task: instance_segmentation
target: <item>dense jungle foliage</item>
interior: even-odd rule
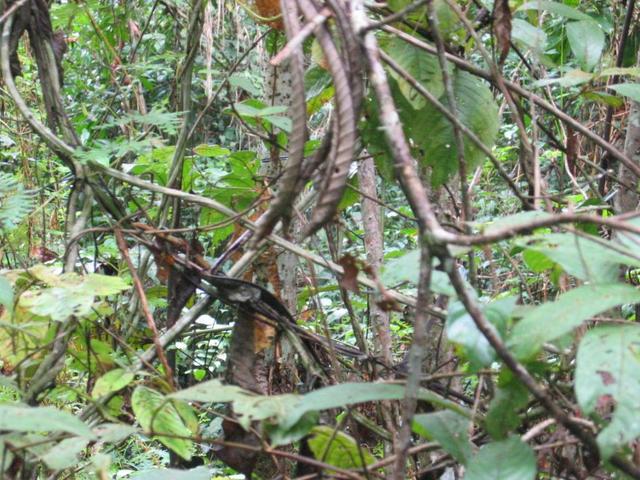
[[[640,479],[640,5],[633,0],[0,0],[0,479],[414,479],[427,480]]]

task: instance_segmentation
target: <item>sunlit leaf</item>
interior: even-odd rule
[[[189,439],[194,433],[185,425],[177,410],[162,394],[143,386],[139,386],[134,390],[131,400],[131,405],[136,418],[144,430],[152,434],[156,434],[155,438],[181,457],[187,460],[191,459],[194,448],[193,442]]]
[[[311,433],[311,437],[308,441],[310,449],[313,453],[315,458],[328,464],[342,469],[361,468],[365,465],[373,463],[375,459],[367,449],[359,444],[355,439],[341,431],[335,431],[333,428],[325,426],[319,426],[312,429]]]

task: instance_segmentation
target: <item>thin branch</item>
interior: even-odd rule
[[[129,254],[129,250],[123,235],[123,233],[119,230],[115,228],[114,233],[119,251],[126,262],[133,280],[136,291],[140,300],[139,304],[148,326],[152,333],[152,339],[156,349],[156,353],[165,370],[165,374],[168,384],[175,388],[172,369],[169,364],[162,345],[159,338],[159,333],[157,327],[150,310],[144,287],[139,277]]]

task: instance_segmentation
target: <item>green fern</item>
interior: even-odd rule
[[[9,230],[16,227],[26,215],[29,214],[34,207],[35,199],[33,192],[25,190],[23,186],[19,183],[14,176],[9,174],[0,172],[0,229],[5,230]]]

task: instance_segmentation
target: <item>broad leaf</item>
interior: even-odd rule
[[[221,147],[217,145],[211,145],[203,144],[197,146],[193,149],[196,154],[202,156],[210,158],[227,157],[232,152],[226,148]]]
[[[605,43],[605,37],[604,33],[592,20],[587,21],[569,22],[566,27],[567,35],[571,49],[583,69],[590,72],[597,64],[601,56]]]
[[[640,102],[640,84],[634,83],[626,83],[624,84],[619,84],[611,85],[607,88],[611,88],[619,94],[629,98],[636,102]]]
[[[406,282],[417,285],[419,279],[420,261],[420,250],[413,250],[399,257],[393,259],[385,263],[381,276],[381,279],[385,285],[392,288],[396,285]],[[446,273],[432,268],[430,288],[432,292],[449,296],[455,296],[455,292]]]
[[[546,0],[532,0],[534,1],[526,2],[517,9],[518,11],[529,10],[544,10],[549,12],[566,18],[584,21],[591,21],[595,26],[595,22],[593,18],[568,5],[558,2]]]
[[[503,441],[491,443],[482,447],[476,456],[468,464],[464,480],[534,480],[537,472],[536,463],[536,458],[532,449],[515,436]]]
[[[319,426],[312,429],[311,433],[311,437],[308,442],[310,448],[313,453],[315,458],[328,464],[342,469],[361,468],[374,462],[374,458],[368,450],[357,442],[349,435],[326,426]]]
[[[454,412],[447,410],[432,413],[415,415],[412,429],[414,432],[428,439],[437,441],[445,451],[452,455],[455,459],[464,464],[473,456],[472,445],[469,439],[469,429],[470,423],[469,419]]]
[[[461,347],[465,357],[469,360],[471,369],[476,370],[490,365],[495,360],[495,352],[485,337],[477,328],[472,318],[460,302],[452,302],[449,307],[445,328],[448,340]],[[487,319],[500,335],[504,335],[506,324],[515,306],[516,298],[506,298],[483,306],[482,310]]]
[[[422,50],[398,38],[392,37],[384,46],[385,51],[405,70],[427,90],[437,98],[441,97],[444,93],[444,87],[442,78],[442,74],[437,57],[432,55],[428,55]],[[395,78],[401,92],[409,103],[414,109],[418,110],[426,106],[427,100],[410,85],[410,84],[394,71],[390,70],[390,74]]]
[[[534,52],[538,53],[542,53],[546,47],[547,39],[546,33],[541,29],[522,19],[514,18],[512,21],[512,28],[511,35],[513,40],[522,44]]]
[[[134,391],[131,400],[131,405],[137,420],[145,431],[156,434],[167,434],[171,436],[159,435],[156,438],[167,447],[186,460],[190,460],[193,453],[194,446],[192,441],[185,438],[173,438],[172,436],[189,437],[193,435],[191,431],[184,423],[176,408],[162,394],[143,386],[139,386]]]
[[[122,441],[138,431],[135,427],[126,424],[112,423],[107,423],[99,425],[92,430],[99,437],[101,441],[109,443],[118,443]]]
[[[534,220],[540,220],[553,217],[551,216],[553,215],[547,212],[534,210],[535,211],[526,211],[515,214],[503,216],[491,220],[491,222],[480,226],[485,233],[493,233],[504,229],[521,227],[527,225]]]
[[[432,167],[432,184],[439,187],[458,171],[457,151],[453,127],[450,121],[431,104],[427,104],[419,113],[419,118],[413,118],[410,124],[411,135],[424,151],[423,163]],[[491,149],[495,142],[499,126],[498,109],[490,89],[483,81],[466,72],[455,69],[451,75],[457,107],[457,119],[471,130],[487,148]],[[471,171],[485,159],[485,153],[464,135],[464,153],[468,171]],[[448,107],[446,95],[440,98],[441,103]]]
[[[83,276],[73,273],[58,275],[56,269],[43,266],[38,266],[28,270],[31,275],[50,287],[37,290],[29,290],[20,296],[19,305],[36,315],[48,317],[56,321],[63,321],[70,316],[83,317],[92,312],[96,296],[105,296],[119,293],[129,287],[123,279],[113,276],[91,274]]]
[[[528,311],[524,316],[515,326],[508,341],[508,345],[519,358],[527,359],[535,355],[545,342],[549,342],[569,333],[584,321],[601,312],[605,311],[622,304],[640,302],[640,291],[631,286],[622,284],[597,284],[581,286],[559,296],[558,300],[551,302],[547,302]]]
[[[580,85],[592,81],[594,77],[594,74],[588,73],[581,70],[571,70],[563,76],[555,78],[548,78],[536,81],[535,85],[539,87],[555,84],[564,87],[570,87]]]
[[[522,419],[518,411],[527,405],[529,394],[527,389],[507,371],[503,371],[500,376],[499,382],[494,397],[489,405],[489,409],[485,418],[485,425],[488,432],[494,439],[499,440],[505,438],[508,433],[520,425]]]
[[[640,266],[640,262],[633,257],[622,254],[612,249],[606,248],[609,243],[604,239],[579,236],[571,233],[554,233],[517,239],[516,244],[526,249],[534,250],[543,254],[551,260],[561,266],[565,272],[582,280],[592,283],[615,283],[618,279],[620,272],[620,265]],[[611,243],[612,247],[624,248],[622,244]]]
[[[134,373],[123,369],[115,369],[108,372],[96,380],[92,393],[92,398],[100,398],[100,397],[120,390],[130,384],[135,377]]]
[[[137,480],[210,480],[212,477],[211,472],[207,467],[201,466],[196,468],[188,470],[168,469],[152,469],[133,473],[129,478]]]
[[[640,326],[634,324],[601,326],[587,332],[581,342],[578,351],[575,384],[576,397],[585,414],[607,417],[610,415],[610,405],[616,405],[611,421],[599,434],[597,439],[601,455],[606,459],[626,444],[640,436],[640,356]]]
[[[80,438],[76,437],[63,440],[48,451],[41,458],[50,469],[55,470],[61,470],[72,466],[78,463],[80,454],[86,447],[89,442],[88,438]]]
[[[70,413],[51,407],[31,407],[7,404],[0,404],[0,430],[28,432],[65,432],[90,439],[95,437],[89,427],[79,419]]]

